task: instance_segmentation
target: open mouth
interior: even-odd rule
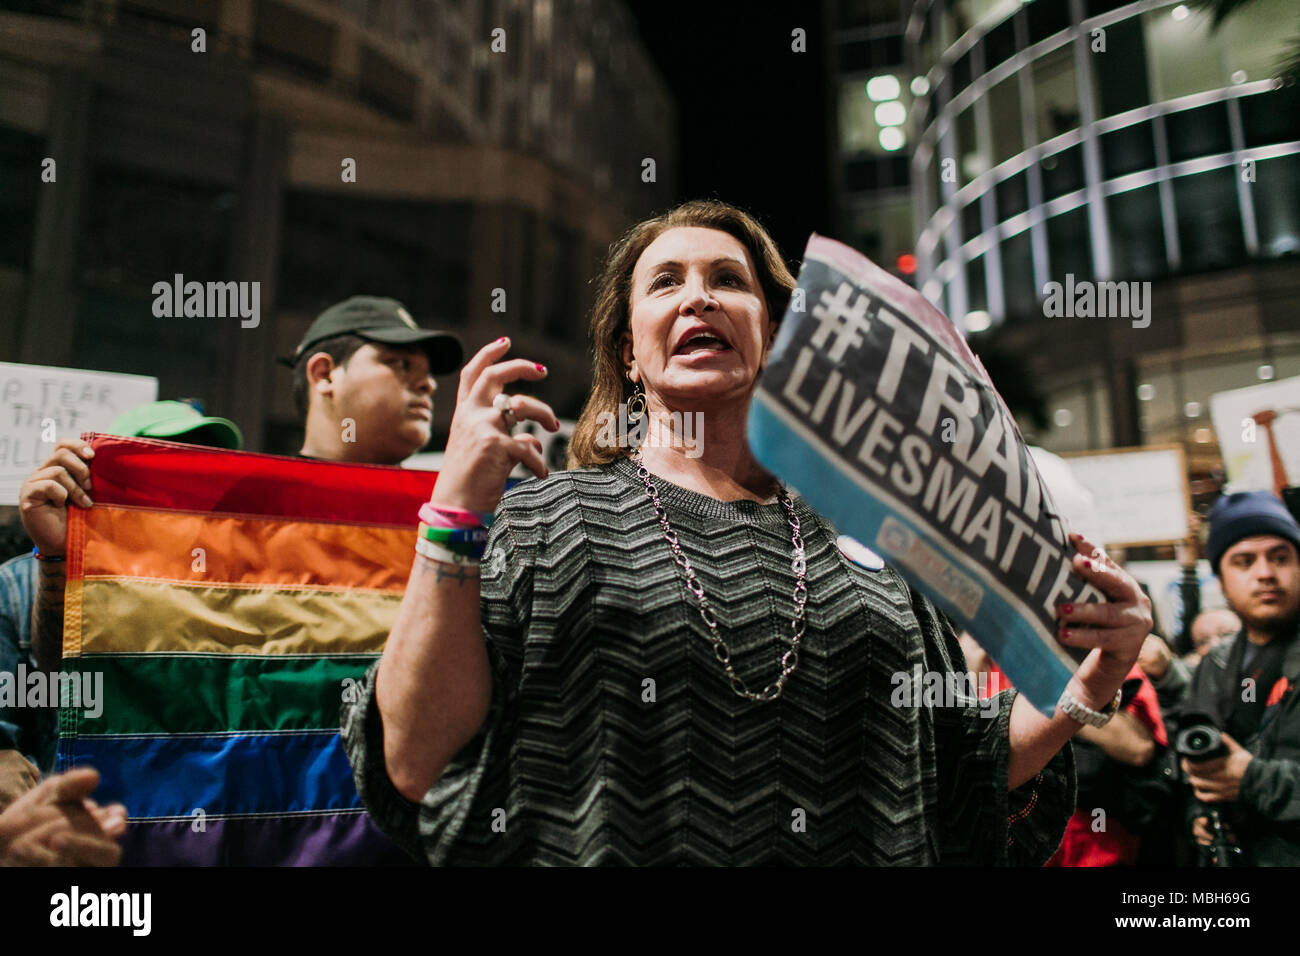
[[[711,330],[699,329],[687,333],[686,337],[677,346],[673,354],[688,356],[703,353],[731,352],[732,348],[727,341]]]

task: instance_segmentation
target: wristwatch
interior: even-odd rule
[[[1097,728],[1104,727],[1118,711],[1122,695],[1122,687],[1117,691],[1113,700],[1101,711],[1094,710],[1081,703],[1067,690],[1062,693],[1057,705],[1061,711],[1074,720],[1085,725]]]

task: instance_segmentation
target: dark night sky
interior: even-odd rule
[[[787,260],[799,259],[810,231],[833,231],[826,133],[828,103],[824,88],[824,40],[815,3],[768,5],[732,0],[629,0],[629,7],[639,23],[643,41],[676,98],[678,115],[679,199],[713,197],[735,204],[757,215],[774,236]],[[791,31],[797,26],[807,30],[807,53],[791,52]]]

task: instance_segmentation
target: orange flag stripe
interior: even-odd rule
[[[289,519],[164,511],[131,507],[97,505],[84,512],[84,550],[80,576],[87,581],[104,577],[250,586],[356,589],[402,593],[414,558],[415,528],[318,522]]]

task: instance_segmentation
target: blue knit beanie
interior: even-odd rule
[[[1244,538],[1256,535],[1276,535],[1293,543],[1300,553],[1300,526],[1281,500],[1271,492],[1254,491],[1234,493],[1220,497],[1209,512],[1210,527],[1207,545],[1207,556],[1216,575],[1220,574],[1219,563],[1224,553],[1237,542]]]

